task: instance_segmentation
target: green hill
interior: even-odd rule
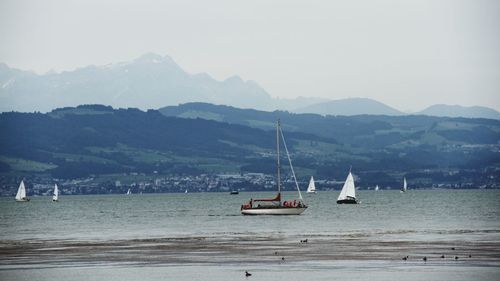
[[[30,175],[69,179],[103,175],[124,175],[134,173],[149,175],[189,175],[251,172],[273,174],[275,170],[275,138],[274,125],[277,118],[281,118],[287,142],[298,175],[303,180],[312,175],[322,178],[342,180],[351,164],[358,178],[357,182],[363,186],[378,184],[394,185],[404,174],[426,187],[436,183],[470,184],[476,186],[499,183],[500,122],[496,120],[415,116],[325,116],[306,114],[294,114],[281,111],[267,112],[196,103],[144,112],[136,109],[119,109],[98,105],[91,105],[58,109],[46,114],[9,112],[0,114],[0,180],[10,181]]]

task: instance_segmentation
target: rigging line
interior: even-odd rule
[[[283,142],[284,147],[287,154],[287,156],[290,166],[292,173],[292,175],[294,179],[296,186],[297,189],[299,194],[299,199],[302,201],[304,201],[297,181],[292,163],[289,153],[288,149],[287,148],[286,142],[282,131],[280,127],[280,131]]]

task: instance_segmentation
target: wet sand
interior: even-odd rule
[[[89,266],[119,266],[128,265],[132,266],[223,265],[251,265],[256,266],[263,265],[304,263],[320,265],[345,262],[371,263],[376,262],[392,263],[407,266],[426,264],[434,266],[443,266],[466,265],[478,267],[500,267],[500,241],[467,241],[458,239],[433,241],[420,241],[382,240],[369,237],[344,235],[334,236],[287,236],[224,235],[212,237],[164,238],[96,241],[54,240],[0,241],[0,269],[4,270],[20,268],[47,268]],[[308,239],[308,243],[300,243],[304,239]],[[408,255],[407,261],[401,259]],[[427,257],[427,261],[423,262],[423,257]]]

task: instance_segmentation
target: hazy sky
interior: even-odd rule
[[[402,110],[416,111],[435,103],[490,106],[500,111],[500,1],[469,0],[363,1],[269,1],[221,1],[162,1],[46,0],[42,1],[0,0],[0,61],[12,67],[40,72],[68,70],[91,64],[99,65],[130,60],[147,52],[169,55],[189,73],[207,72],[219,81],[236,74],[247,80],[255,80],[274,97],[292,98],[299,96],[312,96],[332,98],[363,97],[373,98]]]

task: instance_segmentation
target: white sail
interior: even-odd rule
[[[25,200],[26,196],[26,189],[23,181],[21,181],[20,185],[17,192],[15,199],[18,201],[22,201]]]
[[[54,201],[58,201],[59,191],[57,184],[55,184],[53,195],[52,200]]]
[[[129,188],[126,194],[129,195],[131,194],[131,189]]]
[[[355,190],[354,179],[351,172],[349,172],[349,174],[344,184],[340,194],[337,200],[344,200],[348,198],[348,197],[355,198]]]
[[[404,178],[402,190],[404,192],[408,191],[407,190],[407,182],[405,176]]]
[[[307,193],[315,193],[316,191],[316,189],[314,179],[312,175],[307,189]]]
[[[376,184],[375,191],[378,191],[379,190],[379,186],[377,185]]]
[[[185,193],[188,193],[188,190],[186,188]]]

